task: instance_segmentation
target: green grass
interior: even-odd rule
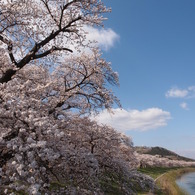
[[[65,188],[66,190],[67,186],[67,183],[53,182],[50,184],[49,190],[56,190],[61,188]]]
[[[142,173],[150,176],[154,179],[155,179],[161,175],[171,170],[176,170],[179,168],[175,168],[159,167],[148,167],[146,168],[139,168],[138,171]]]
[[[195,172],[195,168],[167,168],[159,167],[155,167],[153,168],[147,168],[137,170],[139,171],[150,176],[154,179],[156,179],[158,176],[159,178],[156,180],[156,184],[159,188],[160,189],[155,192],[155,195],[165,195],[169,194],[182,195],[186,195],[187,193],[183,190],[178,187],[175,181],[178,178],[182,175],[189,172]],[[159,176],[162,175],[160,178]],[[141,195],[141,193],[139,194]],[[144,194],[143,192],[142,194]]]
[[[156,182],[157,186],[159,186],[162,190],[164,193],[162,194],[174,194],[181,195],[188,194],[185,191],[179,188],[175,181],[176,181],[177,178],[186,173],[189,172],[195,171],[195,169],[193,168],[180,168],[182,169],[173,170],[168,172],[157,180]]]

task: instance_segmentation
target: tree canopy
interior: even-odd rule
[[[110,11],[98,0],[12,0],[1,0],[0,5],[0,176],[0,185],[2,189],[1,193],[12,193],[20,191],[32,194],[51,193],[50,187],[52,182],[59,182],[66,181],[66,187],[62,193],[70,194],[70,190],[75,186],[98,192],[99,181],[96,179],[106,170],[112,169],[118,173],[127,172],[135,165],[131,139],[106,126],[100,126],[86,116],[100,108],[110,109],[115,102],[121,105],[107,85],[118,85],[118,77],[106,60],[102,58],[100,49],[86,38],[87,26],[103,27],[103,14]]]

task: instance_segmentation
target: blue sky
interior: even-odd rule
[[[162,146],[187,156],[195,157],[195,72],[195,0],[128,0],[118,1],[120,0],[108,1],[104,0],[105,4],[112,9],[112,13],[105,15],[109,18],[105,23],[105,29],[109,30],[117,34],[113,38],[112,47],[104,51],[104,56],[107,60],[112,62],[113,69],[119,73],[120,84],[120,88],[113,88],[114,92],[120,100],[123,107],[122,111],[115,109],[116,113],[112,120],[108,119],[108,114],[104,111],[100,114],[99,119],[105,119],[104,121],[116,128],[120,129],[132,137],[135,145],[158,146]],[[119,125],[123,122],[123,127]]]

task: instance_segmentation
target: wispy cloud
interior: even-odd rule
[[[110,28],[106,29],[100,29],[89,26],[86,26],[85,29],[87,33],[88,31],[88,34],[86,36],[87,39],[93,41],[95,41],[98,45],[99,46],[103,49],[107,51],[108,50],[112,47],[114,46],[114,45],[119,39],[120,38],[118,34],[111,29]]]
[[[195,86],[190,86],[184,89],[178,88],[179,87],[174,87],[169,90],[165,93],[165,96],[168,98],[176,98],[185,99],[186,102],[189,99],[195,98]],[[182,109],[187,110],[189,110],[189,107],[187,103],[185,102],[181,102],[179,105]]]
[[[181,89],[177,87],[172,88],[166,92],[165,96],[168,98],[188,98],[186,99],[191,98],[195,98],[195,86],[191,86],[185,89]]]
[[[98,115],[97,116],[93,116],[92,119],[94,119],[100,124],[105,124],[111,126],[117,130],[122,131],[122,132],[134,130],[139,131],[145,131],[159,128],[160,127],[165,126],[167,125],[167,121],[171,118],[171,114],[168,112],[158,108],[149,108],[149,109],[138,111],[140,110],[133,110],[117,109],[113,109],[113,114],[109,113],[108,111],[104,110]]]
[[[182,102],[180,105],[181,108],[185,110],[189,110],[188,105],[186,102]]]
[[[168,98],[182,98],[187,96],[189,92],[187,91],[189,90],[183,89],[184,90],[177,88],[174,88],[170,89],[170,90],[166,92],[165,96]]]
[[[82,32],[84,33],[85,37],[85,39],[83,43],[84,45],[88,45],[88,44],[92,47],[86,47],[82,45],[80,45],[80,42],[68,42],[67,38],[65,36],[63,41],[66,42],[66,47],[72,50],[74,52],[72,53],[67,53],[70,55],[62,55],[64,56],[57,58],[60,59],[58,60],[63,62],[65,58],[69,58],[70,56],[71,55],[76,56],[80,56],[82,52],[83,53],[86,53],[90,55],[91,55],[93,50],[91,48],[95,47],[99,47],[102,50],[107,51],[109,50],[119,41],[120,37],[115,31],[110,28],[107,29],[103,28],[98,28],[90,26],[85,26],[83,27],[82,28]]]

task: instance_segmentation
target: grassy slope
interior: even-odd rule
[[[171,170],[176,170],[179,168],[174,168],[158,167],[149,167],[145,168],[141,168],[137,170],[142,173],[150,176],[154,179],[155,179],[161,175]]]
[[[172,194],[183,195],[187,193],[178,187],[175,181],[177,178],[186,173],[195,171],[195,168],[165,168],[159,167],[157,168],[151,168],[139,169],[139,171],[152,177],[155,179],[158,178],[156,181],[157,186],[161,189],[157,191],[156,190],[155,194],[162,195]],[[162,175],[162,177],[158,177],[161,175]]]

